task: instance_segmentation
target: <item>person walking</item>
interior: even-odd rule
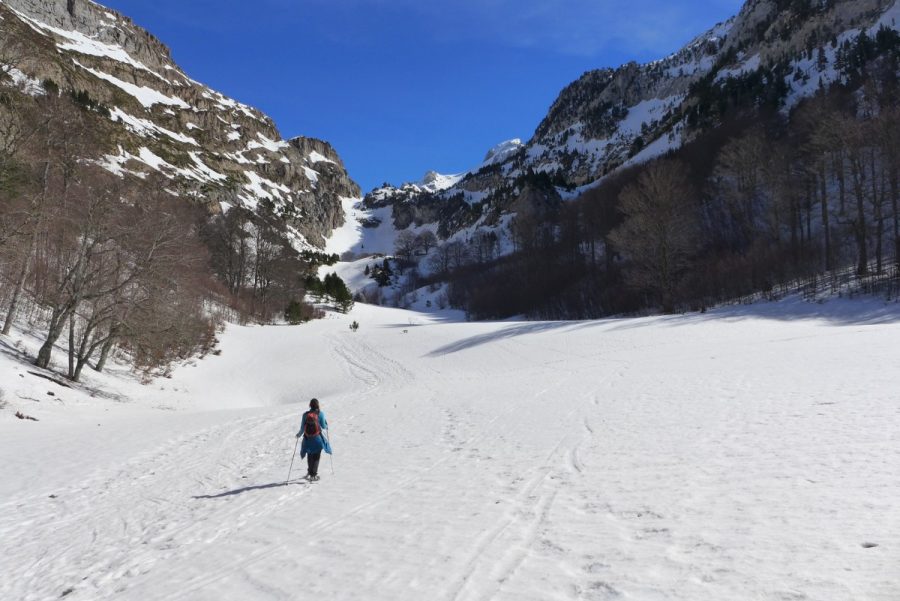
[[[310,402],[308,411],[303,414],[300,431],[296,434],[297,438],[303,438],[300,450],[301,459],[307,457],[308,467],[307,479],[311,481],[319,481],[318,468],[322,452],[333,453],[328,440],[323,434],[328,428],[327,420],[321,411],[318,399],[313,398]]]

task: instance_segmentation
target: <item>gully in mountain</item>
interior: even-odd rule
[[[301,428],[295,436],[303,439],[300,449],[301,458],[307,457],[308,467],[307,478],[312,481],[319,480],[318,467],[322,452],[332,453],[329,441],[325,432],[328,428],[327,420],[320,410],[319,400],[314,398],[310,401],[309,410],[302,415]]]

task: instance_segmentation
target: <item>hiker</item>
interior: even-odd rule
[[[313,398],[310,402],[308,411],[303,414],[300,431],[296,434],[297,438],[303,437],[300,453],[302,458],[307,456],[308,466],[307,478],[312,481],[319,481],[318,468],[323,449],[328,454],[333,453],[324,432],[328,427],[327,421],[320,408],[318,399]]]

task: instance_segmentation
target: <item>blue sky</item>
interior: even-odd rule
[[[477,166],[491,145],[517,136],[527,141],[562,88],[588,70],[636,60],[644,63],[674,51],[699,33],[739,11],[741,0],[346,0],[104,0],[172,47],[173,57],[191,77],[271,115],[284,137],[307,135],[331,141],[365,192],[385,181],[396,183],[419,179],[429,168],[448,174]]]

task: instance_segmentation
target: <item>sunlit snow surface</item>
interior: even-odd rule
[[[300,327],[229,327],[222,337],[221,356],[209,355],[143,387],[134,377],[87,374],[89,384],[120,395],[90,397],[28,374],[32,367],[14,360],[12,344],[0,344],[0,385],[10,406],[0,413],[0,598],[21,601],[64,598],[78,600],[457,599],[822,600],[894,601],[900,597],[900,511],[899,369],[900,307],[872,301],[834,301],[821,305],[792,300],[685,316],[567,323],[530,322],[468,323],[359,304],[353,312]],[[322,400],[336,454],[323,460],[319,484],[285,483],[300,412],[312,395]],[[15,338],[33,353],[38,341],[18,333]],[[16,421],[13,409],[36,416],[40,422]],[[362,324],[355,335],[347,326],[352,319]],[[298,458],[292,476],[305,473]]]

